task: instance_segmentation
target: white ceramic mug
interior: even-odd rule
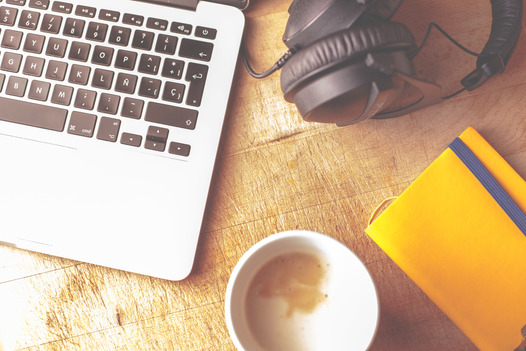
[[[308,231],[288,231],[269,236],[250,248],[242,257],[232,272],[227,288],[225,300],[225,316],[230,335],[235,345],[240,351],[283,350],[291,351],[298,350],[366,350],[373,340],[378,323],[379,307],[375,286],[366,268],[353,252],[337,240],[325,235]]]

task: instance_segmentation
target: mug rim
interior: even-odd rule
[[[247,287],[258,270],[262,266],[272,258],[291,251],[285,247],[273,252],[271,256],[265,255],[265,258],[258,258],[257,253],[262,251],[264,248],[274,244],[279,241],[288,240],[302,240],[304,248],[309,248],[324,255],[327,254],[316,243],[325,242],[329,245],[335,245],[340,247],[344,250],[345,254],[353,256],[352,260],[359,262],[364,270],[371,284],[371,290],[374,295],[376,314],[371,318],[374,318],[374,328],[367,346],[368,348],[374,339],[378,327],[380,314],[379,309],[379,301],[376,287],[369,272],[361,260],[356,254],[340,241],[328,235],[317,232],[305,230],[292,230],[275,233],[268,236],[259,241],[248,249],[239,260],[232,271],[228,282],[225,297],[225,317],[228,330],[232,341],[238,350],[262,350],[258,343],[253,340],[242,340],[247,337],[239,334],[238,325],[241,323],[246,329],[246,321],[240,321],[239,319],[245,317],[243,312],[244,306],[238,302],[239,298],[245,298]],[[253,267],[246,272],[244,272],[249,264],[256,265],[255,270]],[[243,282],[239,282],[243,278],[248,278]],[[254,259],[255,263],[249,261]]]

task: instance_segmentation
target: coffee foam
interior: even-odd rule
[[[318,325],[323,313],[323,306],[327,304],[330,297],[326,290],[328,273],[330,266],[325,258],[319,254],[310,252],[294,252],[280,255],[272,259],[260,268],[250,283],[245,302],[247,323],[254,337],[264,350],[308,350],[312,343],[312,337],[319,333]]]

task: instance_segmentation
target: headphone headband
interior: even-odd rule
[[[503,71],[513,52],[517,44],[519,38],[522,21],[522,9],[523,5],[522,0],[491,0],[492,14],[492,22],[490,36],[481,53],[477,61],[477,68],[460,81],[464,87],[471,91],[481,85],[492,76]]]
[[[371,7],[373,1],[353,0],[332,0],[329,5],[317,0],[294,0],[288,10],[290,15],[283,37],[283,42],[290,48],[302,48],[334,32],[348,28]],[[321,4],[326,6],[320,9]]]

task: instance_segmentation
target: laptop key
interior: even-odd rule
[[[42,73],[45,61],[43,58],[28,56],[25,63],[23,70],[24,74],[33,76],[40,77]]]
[[[51,101],[53,103],[61,105],[68,106],[70,105],[73,93],[73,88],[69,86],[61,85],[56,84],[52,94]]]
[[[182,73],[184,68],[184,62],[180,60],[172,59],[169,58],[165,59],[161,75],[164,77],[170,78],[179,79],[182,77]]]
[[[94,91],[83,89],[79,89],[77,92],[76,98],[74,104],[75,107],[87,110],[92,110],[94,106],[97,93]]]
[[[98,46],[95,46],[92,59],[92,63],[98,64],[106,66],[109,66],[112,60],[113,56],[114,49],[110,47],[100,46],[96,45]]]
[[[70,3],[68,3],[56,1],[53,3],[52,10],[56,12],[68,14],[72,13],[73,7],[74,6]]]
[[[168,152],[175,155],[187,157],[190,153],[190,149],[191,149],[190,145],[176,142],[171,142],[169,148]]]
[[[109,90],[112,84],[113,80],[114,72],[112,71],[100,69],[96,68],[94,72],[93,77],[92,86],[98,88]]]
[[[40,15],[38,12],[25,10],[21,12],[21,16],[19,22],[19,27],[22,28],[31,30],[35,30],[37,28]]]
[[[121,138],[121,144],[137,147],[141,145],[142,140],[142,136],[136,134],[128,133],[122,133]]]
[[[4,33],[2,40],[1,45],[3,48],[7,48],[15,50],[18,50],[20,46],[22,40],[23,32],[7,29]]]
[[[126,97],[124,100],[123,107],[122,106],[121,116],[136,119],[140,119],[141,117],[144,103],[142,100],[131,98]]]
[[[183,57],[188,58],[209,62],[211,58],[214,45],[212,43],[200,41],[185,38],[181,40],[181,45],[179,51],[179,55]]]
[[[14,25],[18,12],[18,10],[14,8],[3,6],[1,7],[0,8],[0,23],[1,25],[12,26]]]
[[[169,131],[169,129],[152,126],[151,125],[148,129],[147,134],[147,139],[160,142],[166,142],[168,137]]]
[[[97,139],[112,142],[116,142],[117,138],[121,123],[122,122],[118,119],[106,117],[101,117],[98,131],[97,135]]]
[[[132,70],[134,69],[137,57],[137,53],[135,52],[124,50],[118,50],[117,55],[115,63],[115,67],[127,70]]]
[[[86,6],[78,5],[75,12],[76,15],[79,16],[91,18],[95,17],[96,9],[97,8]]]
[[[68,110],[45,105],[34,104],[29,102],[7,98],[0,97],[0,120],[26,125],[52,130],[61,132],[63,131]]]
[[[27,85],[28,80],[25,78],[18,77],[14,76],[11,76],[8,81],[6,89],[6,94],[19,97],[23,97],[24,96]]]
[[[65,24],[63,33],[64,35],[79,38],[82,36],[84,28],[85,22],[86,21],[76,19],[74,18],[67,18]]]
[[[123,73],[119,73],[117,77],[116,84],[114,90],[118,92],[121,92],[129,94],[133,94],[135,91],[135,89],[138,77],[134,75],[130,74]]]
[[[17,54],[9,52],[6,52],[3,57],[1,65],[1,69],[5,71],[12,72],[18,72],[19,70],[22,58],[22,55]]]
[[[166,30],[168,27],[168,21],[166,20],[154,18],[148,18],[147,20],[146,27],[148,28],[160,30]]]
[[[68,44],[67,40],[53,37],[50,37],[46,51],[46,55],[62,58],[65,56],[66,49]]]
[[[120,18],[120,14],[118,11],[102,10],[101,10],[99,14],[99,19],[113,22],[118,22],[119,18]]]
[[[46,10],[48,9],[50,0],[30,0],[29,3],[29,7],[32,8],[44,10]]]
[[[27,35],[24,45],[23,49],[24,51],[39,54],[42,52],[44,43],[45,41],[45,37],[41,35],[31,33]]]
[[[215,38],[217,34],[217,30],[215,29],[204,27],[198,26],[196,27],[195,36],[212,40],[215,39]]]
[[[138,49],[140,49],[149,51],[152,47],[155,35],[153,34],[155,33],[140,30],[136,30],[132,43],[132,47]]]
[[[165,142],[160,142],[147,139],[146,138],[144,147],[147,149],[157,151],[162,152],[165,150],[166,144]]]
[[[67,132],[71,134],[87,137],[92,137],[94,130],[96,122],[97,116],[92,114],[83,113],[75,111],[76,112],[72,112]]]
[[[208,66],[203,65],[194,63],[189,63],[187,73],[185,77],[186,81],[190,82],[190,86],[188,91],[188,95],[186,101],[188,105],[197,107],[201,105],[202,97],[203,93],[208,70]]]
[[[117,113],[118,108],[120,100],[120,96],[111,94],[103,93],[102,92],[101,97],[98,106],[97,111],[114,115]]]
[[[86,35],[86,39],[100,42],[104,42],[108,28],[108,25],[101,23],[94,22],[90,22],[88,26],[87,32]]]
[[[21,6],[24,6],[26,1],[27,0],[6,0],[6,3],[9,4]]]
[[[127,46],[129,42],[129,39],[131,34],[131,30],[132,29],[123,27],[117,26],[113,26],[110,33],[109,42],[111,44],[123,46]]]
[[[145,120],[150,122],[193,130],[195,127],[198,115],[198,111],[175,106],[152,102],[149,101],[145,116]]]
[[[65,62],[50,60],[48,64],[48,67],[46,71],[46,78],[48,79],[62,81],[65,79],[65,76],[68,64]]]
[[[152,98],[158,98],[160,89],[161,85],[161,81],[160,80],[143,77],[140,84],[139,91],[139,95],[142,96]]]
[[[50,88],[50,84],[49,83],[36,80],[32,82],[28,95],[29,98],[35,100],[42,101],[46,101],[49,93]]]
[[[68,56],[70,60],[74,60],[79,61],[86,62],[88,59],[91,47],[90,44],[83,42],[79,42],[76,41],[72,42],[70,51],[69,56]]]
[[[160,64],[161,64],[161,57],[153,55],[146,54],[142,54],[141,57],[138,68],[139,72],[144,73],[155,75],[158,73]]]
[[[183,34],[187,35],[191,34],[191,33],[193,26],[189,24],[177,22],[172,22],[170,29],[171,32],[179,34]]]
[[[131,14],[126,13],[123,17],[123,23],[126,24],[137,26],[142,26],[144,21],[144,17],[142,16]]]
[[[177,37],[163,34],[161,34],[158,38],[155,49],[155,51],[159,53],[163,53],[171,55],[175,55],[176,47],[178,39]]]
[[[45,14],[41,25],[41,31],[50,33],[57,34],[59,33],[62,21],[62,17],[55,15],[49,14]]]
[[[183,97],[185,89],[185,85],[178,83],[172,82],[168,81],[170,82],[166,82],[162,98],[163,100],[178,103],[182,102]]]
[[[86,85],[88,81],[91,69],[90,67],[86,66],[76,65],[72,65],[68,81],[71,83],[82,85]]]

